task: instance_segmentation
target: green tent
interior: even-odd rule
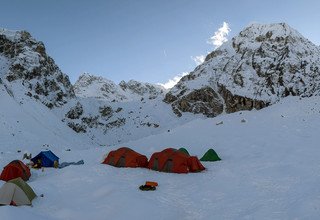
[[[32,189],[23,179],[19,177],[20,178],[13,179],[5,183],[0,189],[0,205],[14,205],[18,206],[23,205],[30,205],[32,204],[32,200],[36,197],[36,195]]]
[[[217,154],[213,149],[209,149],[200,160],[201,161],[211,161],[211,162],[215,161],[219,161],[221,160],[219,156]]]
[[[183,148],[181,148],[177,151],[179,151],[186,154],[186,155],[190,156],[189,151],[188,153],[187,149]]]

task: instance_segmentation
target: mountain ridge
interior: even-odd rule
[[[51,57],[47,55],[43,43],[32,38],[28,32],[0,30],[0,83],[4,86],[2,92],[6,92],[22,106],[31,99],[48,107],[64,124],[68,126],[79,135],[101,143],[115,144],[166,131],[173,127],[177,126],[199,117],[214,117],[221,114],[254,109],[260,109],[273,104],[284,97],[289,96],[310,96],[319,94],[320,76],[320,49],[287,24],[281,23],[268,25],[253,24],[246,28],[229,41],[207,55],[205,62],[181,79],[173,88],[168,91],[157,85],[131,80],[127,82],[123,81],[117,84],[107,79],[86,73],[81,75],[73,87],[67,75],[62,72]]]
[[[179,117],[184,112],[202,113],[210,117],[213,117],[224,112],[228,113],[243,110],[259,109],[274,103],[280,99],[290,95],[297,96],[305,96],[318,95],[320,87],[320,52],[319,47],[315,45],[304,37],[298,32],[285,23],[264,25],[260,24],[253,24],[246,28],[230,40],[209,54],[207,56],[204,63],[198,66],[188,75],[182,78],[166,95],[164,101],[172,105],[173,110]]]
[[[96,76],[88,73],[84,73],[79,76],[77,81],[75,82],[74,87],[75,94],[79,97],[85,98],[92,97],[99,99],[115,102],[119,102],[137,100],[143,98],[154,99],[160,96],[164,96],[166,89],[159,85],[149,83],[145,83],[134,80],[129,80],[128,82],[122,81],[118,84],[117,84],[110,80],[100,76]]]

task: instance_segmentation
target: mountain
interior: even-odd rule
[[[12,31],[1,29],[0,34],[0,92],[8,94],[21,110],[33,116],[34,124],[38,124],[37,114],[25,106],[38,105],[33,108],[43,113],[43,106],[48,107],[48,119],[40,122],[49,127],[61,122],[63,127],[71,128],[76,136],[101,145],[112,145],[167,131],[183,124],[204,116],[213,117],[223,113],[230,113],[243,110],[260,109],[275,103],[285,96],[306,96],[319,95],[320,69],[320,49],[285,23],[267,25],[253,24],[247,27],[236,36],[208,55],[204,63],[196,67],[194,71],[182,78],[169,92],[160,86],[131,80],[127,82],[123,81],[117,84],[107,79],[86,73],[81,75],[73,87],[67,75],[63,73],[46,52],[43,43],[35,40],[27,31]],[[59,121],[52,124],[52,118]],[[2,117],[7,117],[4,111]]]
[[[148,83],[144,83],[133,80],[127,81],[129,82],[121,81],[117,86],[113,81],[100,77],[84,73],[79,78],[74,85],[74,89],[76,96],[85,98],[88,97],[92,97],[109,101],[114,102],[120,102],[136,100],[140,100],[141,98],[154,99],[159,96],[163,96],[166,90],[161,86]]]
[[[165,94],[165,89],[160,86],[131,80],[127,82],[121,81],[117,86],[113,81],[86,73],[81,75],[74,85],[74,89],[76,98],[70,101],[57,113],[68,126],[78,133],[86,135],[99,143],[111,145],[125,141],[136,139],[148,135],[155,134],[190,120],[193,117],[186,117],[181,121],[171,112],[171,108],[166,103],[162,102]]]
[[[243,110],[260,109],[269,105],[273,104],[282,98],[290,95],[295,96],[306,96],[319,95],[320,91],[320,51],[319,47],[315,45],[285,23],[277,24],[254,24],[250,25],[229,41],[225,43],[220,47],[207,55],[204,63],[200,65],[192,72],[188,75],[182,78],[177,85],[172,88],[166,95],[164,101],[171,104],[174,112],[179,116],[184,112],[200,113],[212,117],[220,114],[224,112],[229,113]]]
[[[49,108],[58,107],[64,105],[67,101],[75,96],[70,82],[68,76],[63,73],[55,63],[53,59],[46,54],[45,46],[42,42],[36,41],[27,31],[11,31],[4,29],[0,29],[0,83],[4,84],[9,93],[22,101],[25,95],[38,100]]]
[[[0,29],[0,93],[3,97],[1,105],[7,108],[2,107],[1,117],[6,118],[11,118],[14,111],[17,115],[15,120],[21,123],[11,125],[12,120],[8,120],[3,126],[4,131],[12,126],[6,138],[14,143],[18,141],[15,137],[20,137],[22,133],[28,133],[36,128],[43,128],[34,130],[39,135],[43,134],[40,130],[46,127],[52,132],[54,137],[66,128],[69,132],[62,132],[68,134],[72,133],[85,143],[90,143],[94,140],[96,144],[109,145],[130,140],[160,132],[167,128],[176,126],[175,115],[171,113],[170,107],[161,101],[164,97],[165,91],[161,86],[138,82],[133,80],[126,82],[122,81],[118,86],[109,80],[87,74],[82,75],[73,87],[70,82],[68,76],[61,71],[52,58],[48,55],[42,42],[35,40],[27,31],[13,31]],[[18,145],[23,146],[28,143],[27,139],[33,135],[22,136]],[[30,128],[26,124],[22,125],[22,121],[28,121]],[[17,110],[9,111],[11,107]],[[44,139],[38,138],[39,142]]]

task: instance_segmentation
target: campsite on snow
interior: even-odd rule
[[[74,83],[62,71],[43,43],[26,31],[0,29],[0,220],[33,219],[63,220],[70,219],[92,219],[96,220],[113,219],[301,219],[319,219],[320,213],[320,146],[319,126],[320,122],[320,48],[286,23],[275,23],[265,24],[251,23],[234,36],[204,56],[202,62],[191,71],[183,76],[169,89],[161,85],[133,80],[117,82],[89,73],[82,73]],[[164,51],[165,57],[170,56]]]

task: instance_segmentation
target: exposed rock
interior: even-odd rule
[[[209,117],[213,117],[222,113],[223,109],[223,102],[220,98],[218,94],[211,88],[210,87],[206,87],[201,89],[195,90],[189,93],[188,95],[184,96],[176,101],[173,102],[172,105],[174,109],[176,114],[179,116],[180,115],[175,109],[178,109],[183,112],[191,112],[197,114],[201,113],[208,116]],[[169,103],[169,100],[165,101]]]
[[[146,122],[141,122],[140,125],[143,126],[152,127],[157,128],[161,125],[154,123],[147,122],[145,123]]]
[[[258,110],[263,108],[269,105],[269,103],[264,101],[259,100],[255,100],[242,96],[234,95],[222,85],[220,85],[218,90],[219,94],[223,97],[225,104],[225,109],[226,113],[231,113],[239,111],[247,110],[251,110],[254,108]]]
[[[118,107],[115,112],[118,113],[122,111],[124,109],[120,107]]]
[[[86,124],[88,126],[86,127],[92,128],[96,128],[99,126],[97,125],[101,125],[100,124],[98,119],[100,118],[97,116],[92,116],[90,117],[84,117],[80,120],[84,123],[82,124]]]
[[[68,113],[65,116],[70,119],[79,119],[80,117],[83,113],[83,108],[80,102],[77,102],[76,106],[70,109]]]
[[[86,130],[86,126],[84,125],[72,122],[68,122],[70,123],[66,124],[76,132],[79,133],[84,133],[88,132]]]
[[[169,103],[171,103],[177,100],[177,97],[171,94],[173,93],[169,92],[165,95],[164,102]]]
[[[119,127],[125,124],[126,120],[125,118],[118,118],[118,119],[107,124],[106,125],[106,130],[111,129],[115,127]]]
[[[112,117],[113,113],[112,107],[108,106],[101,106],[103,107],[99,107],[99,112],[100,112],[102,117]]]

